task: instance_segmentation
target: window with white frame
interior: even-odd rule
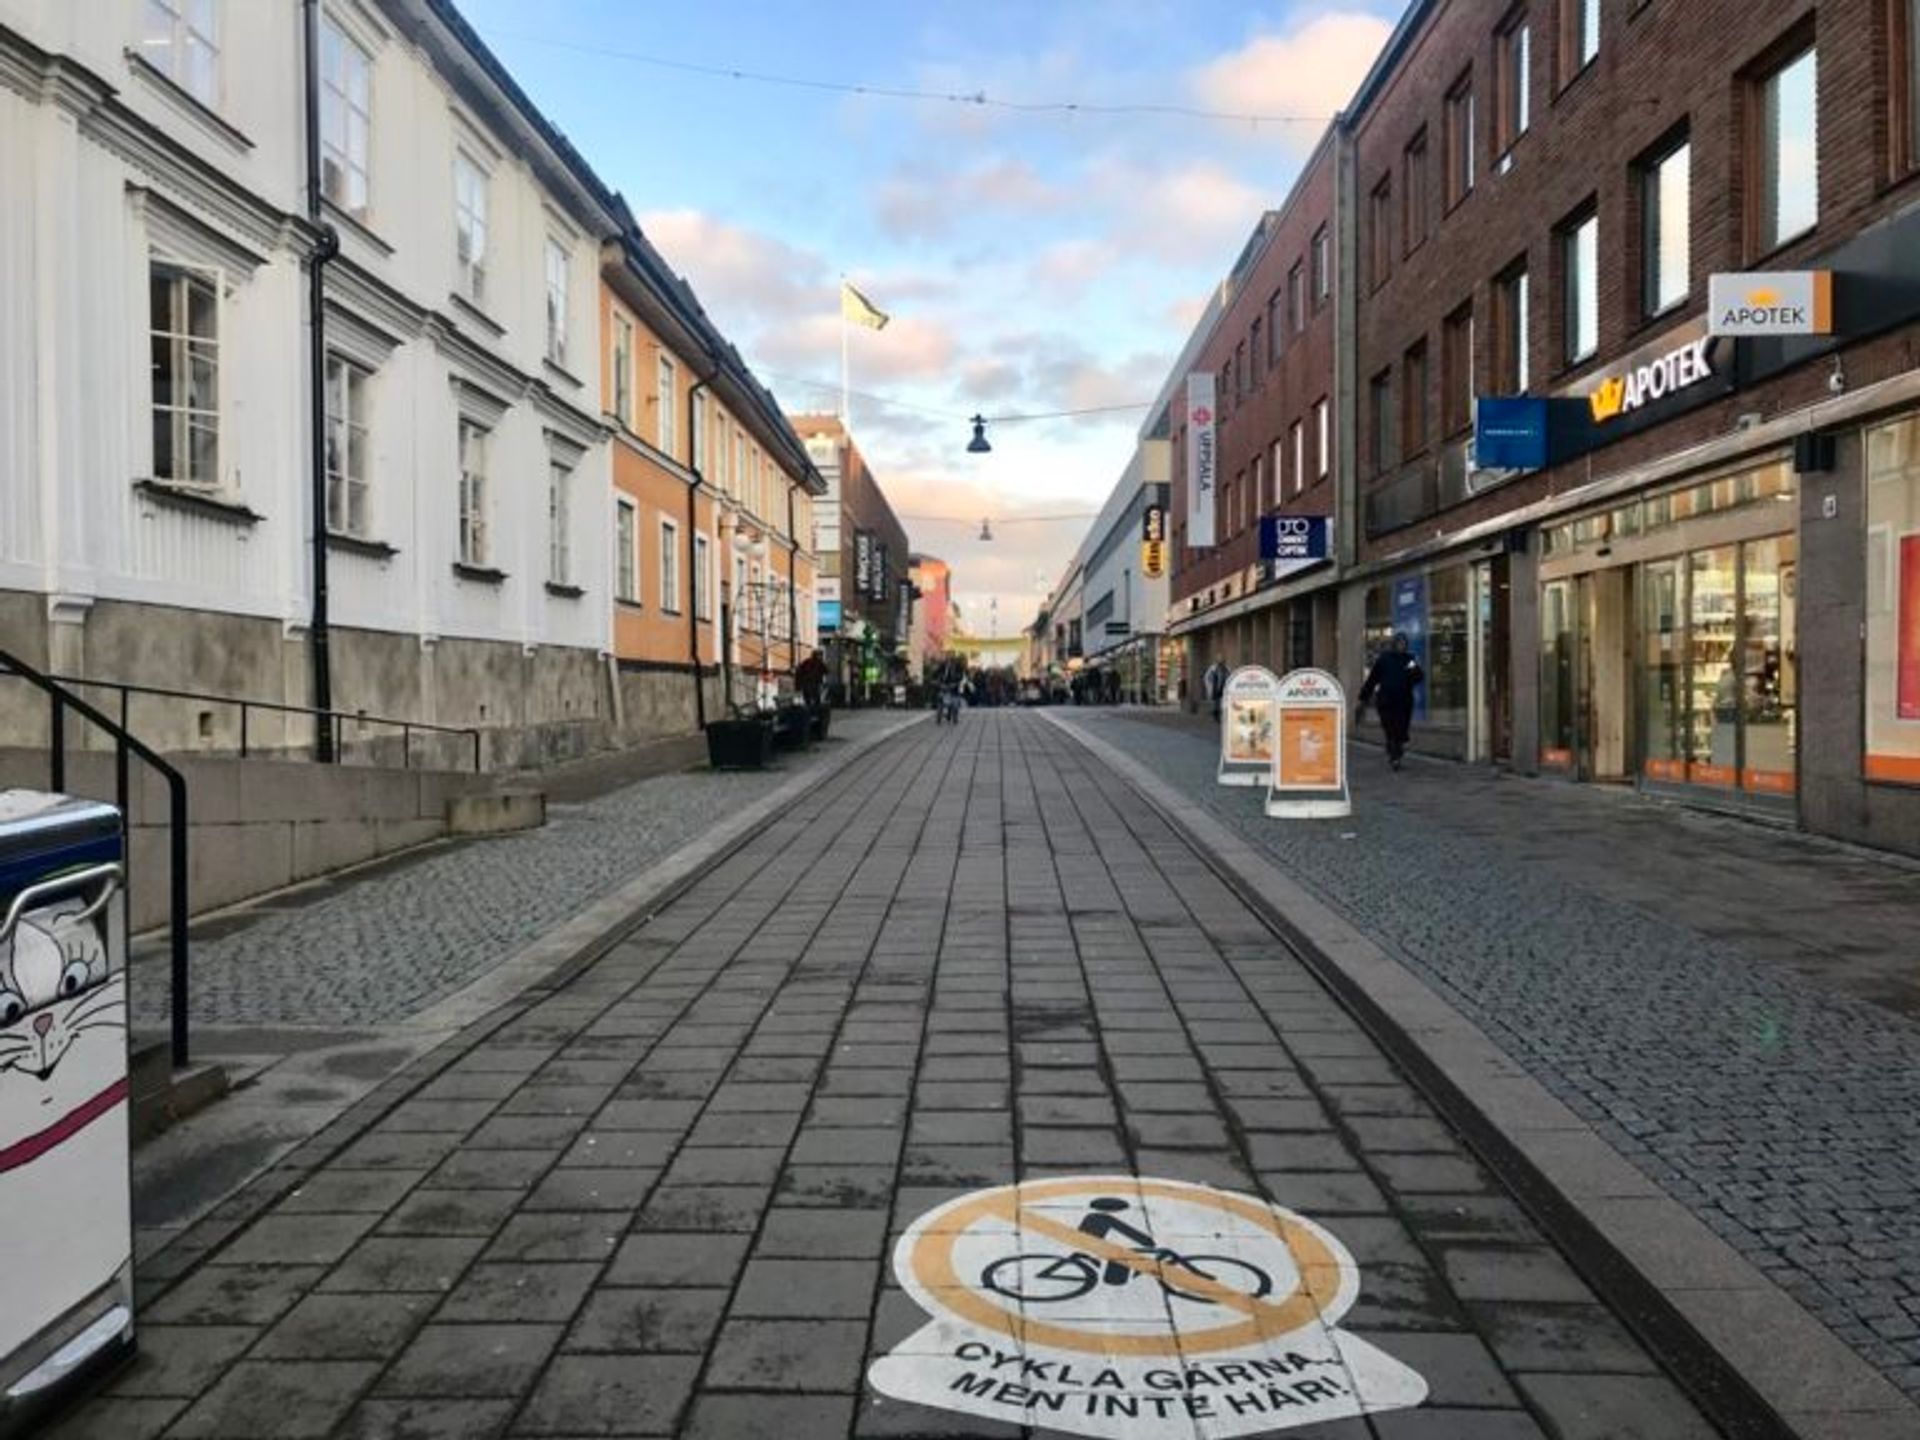
[[[709,538],[703,533],[696,533],[694,539],[694,557],[693,592],[694,612],[697,619],[706,620],[711,617],[711,590],[712,584]]]
[[[663,611],[676,614],[680,612],[678,527],[674,522],[663,517],[660,522],[660,603]]]
[[[571,546],[571,487],[572,473],[569,467],[557,460],[549,462],[548,493],[549,552],[548,559],[548,583],[565,588],[572,585]]]
[[[546,244],[545,259],[546,305],[545,311],[547,359],[557,366],[564,366],[567,360],[568,302],[570,254],[557,239],[549,237]]]
[[[1654,317],[1683,303],[1690,288],[1690,145],[1684,136],[1641,165],[1640,179],[1642,210],[1642,302],[1645,315]]]
[[[673,457],[675,449],[675,414],[676,368],[671,358],[662,353],[658,360],[657,387],[657,405],[658,409],[656,435],[658,447],[663,454]]]
[[[321,190],[327,200],[355,218],[365,218],[369,202],[370,88],[372,61],[367,52],[330,18],[324,18],[320,28],[320,144]]]
[[[734,433],[732,459],[727,481],[726,492],[736,499],[740,498],[740,490],[743,484],[746,461],[745,440],[744,433],[736,429]]]
[[[1810,45],[1757,80],[1752,108],[1756,128],[1750,146],[1758,164],[1749,202],[1754,254],[1764,254],[1815,228],[1819,210],[1817,53]]]
[[[1563,277],[1562,298],[1563,359],[1570,366],[1590,358],[1598,350],[1599,306],[1598,290],[1599,234],[1597,214],[1589,212],[1561,230],[1560,239]]]
[[[219,97],[217,0],[146,0],[141,55],[152,66],[203,105],[216,109]]]
[[[369,481],[368,406],[369,374],[336,352],[327,355],[324,386],[327,526],[331,532],[361,538],[368,537],[370,524],[368,501]]]
[[[488,256],[488,174],[464,149],[455,153],[454,172],[457,277],[460,293],[475,303],[484,302]]]
[[[616,501],[615,567],[615,594],[617,600],[631,604],[638,604],[637,512],[633,502],[620,496]]]
[[[632,324],[625,316],[616,314],[613,323],[614,341],[612,363],[612,403],[613,413],[623,427],[631,427],[632,417],[634,369],[634,330]]]
[[[708,423],[707,418],[707,394],[703,391],[694,391],[691,401],[690,437],[691,452],[690,463],[692,469],[704,479],[707,454]]]
[[[477,423],[463,419],[459,425],[459,460],[460,464],[458,558],[463,565],[484,569],[489,563],[490,541],[488,522],[488,431]]]
[[[150,325],[153,479],[208,491],[221,484],[219,385],[219,275],[154,260],[150,267]]]
[[[1323,397],[1315,406],[1315,416],[1317,432],[1317,479],[1324,479],[1330,474],[1331,450],[1330,407],[1328,399]]]
[[[1291,424],[1293,491],[1297,494],[1305,487],[1305,433],[1303,423],[1296,421]]]

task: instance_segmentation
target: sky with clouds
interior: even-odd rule
[[[837,406],[841,350],[836,286],[843,273],[894,318],[885,331],[852,331],[853,430],[916,547],[948,559],[968,626],[986,632],[993,597],[1002,635],[1028,622],[1128,461],[1142,410],[992,427],[993,454],[967,455],[968,415],[1017,415],[1148,402],[1159,391],[1201,305],[1377,53],[1399,8],[1397,0],[1243,3],[1237,0],[732,0],[690,5],[646,0],[460,0],[463,11],[532,97],[627,200],[647,232],[790,411]],[[1036,103],[1183,107],[1291,119],[1255,123],[1165,114],[1060,113],[882,97],[684,72],[657,60],[819,81]],[[982,518],[992,521],[994,542],[977,539]]]

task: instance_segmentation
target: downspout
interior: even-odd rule
[[[318,0],[303,0],[305,47],[305,98],[307,185],[307,215],[318,231],[308,270],[310,427],[311,591],[309,641],[311,668],[310,704],[318,711],[332,710],[328,565],[327,481],[325,374],[326,369],[324,268],[338,252],[338,233],[324,218],[321,186],[318,51]],[[316,716],[315,759],[323,764],[335,760],[332,727],[325,717]]]
[[[695,398],[709,388],[720,367],[717,362],[689,388],[687,404],[687,431],[689,439],[689,469],[696,481],[687,491],[688,605],[690,654],[695,690],[697,725],[703,732],[707,724],[704,700],[703,670],[700,655],[699,631],[700,621],[696,600],[699,589],[696,498],[699,488],[706,482],[702,466],[691,463],[699,447],[695,429]]]

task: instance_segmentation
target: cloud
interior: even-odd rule
[[[672,266],[688,277],[704,300],[721,299],[736,322],[743,317],[763,322],[832,308],[835,304],[833,279],[822,257],[762,232],[731,224],[699,211],[682,209],[649,213],[641,218],[641,228]]]
[[[1295,115],[1326,119],[1347,104],[1390,33],[1390,25],[1380,17],[1357,12],[1336,12],[1319,16],[1286,34],[1263,33],[1252,36],[1242,47],[1187,72],[1187,87],[1195,102],[1208,108],[1257,115]],[[1316,125],[1293,126],[1309,141],[1320,133]]]
[[[1114,217],[1107,241],[1125,252],[1175,264],[1216,263],[1224,270],[1269,203],[1278,204],[1279,195],[1264,195],[1253,184],[1219,163],[1209,161],[1159,166],[1109,156],[1096,164],[1090,177],[1093,192]]]
[[[1043,248],[1029,265],[1029,276],[1033,289],[1045,293],[1050,303],[1078,297],[1116,267],[1123,258],[1119,250],[1108,240],[1080,238],[1055,242]]]
[[[968,220],[985,215],[1027,217],[1061,212],[1072,198],[1067,190],[1047,180],[1028,161],[1000,156],[964,170],[914,168],[899,171],[878,186],[873,195],[874,216],[882,232],[897,240],[936,239],[951,235]]]

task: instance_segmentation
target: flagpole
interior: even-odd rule
[[[841,393],[840,418],[844,429],[850,429],[849,354],[849,334],[846,307],[845,276],[842,272],[839,300],[841,356]]]

